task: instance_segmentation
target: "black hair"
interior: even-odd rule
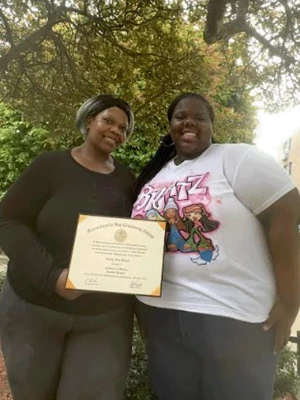
[[[168,121],[170,122],[172,118],[175,109],[177,105],[182,99],[189,98],[196,98],[200,100],[202,102],[206,109],[209,115],[212,124],[214,123],[215,115],[213,108],[206,98],[200,94],[193,92],[186,92],[176,97],[171,103],[168,109],[167,113]]]
[[[134,124],[134,119],[132,111],[128,103],[122,99],[110,94],[101,94],[91,98],[84,102],[77,112],[75,124],[77,128],[83,135],[87,135],[87,121],[88,117],[94,117],[103,111],[109,108],[113,107],[117,107],[123,110],[127,116],[128,120],[128,126],[126,136],[128,139],[131,135],[133,130]]]
[[[171,134],[166,134],[163,138],[159,147],[154,156],[144,168],[138,178],[136,182],[135,189],[135,197],[136,199],[141,190],[143,186],[153,178],[164,166],[169,161],[176,156],[177,152],[174,144],[170,135]],[[209,115],[212,125],[215,118],[214,110],[206,98],[200,94],[193,92],[186,92],[176,97],[171,103],[168,109],[167,114],[168,121],[170,122],[172,118],[175,109],[177,105],[181,100],[185,98],[189,98],[193,97],[198,99],[202,102],[206,109]],[[212,140],[213,144],[215,141],[213,138]]]

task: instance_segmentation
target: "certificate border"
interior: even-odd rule
[[[151,297],[160,298],[162,295],[162,285],[163,281],[164,263],[166,236],[167,221],[161,221],[138,219],[127,217],[110,216],[95,214],[91,214],[79,213],[75,232],[73,240],[71,255],[68,267],[68,272],[67,279],[65,285],[65,290],[75,290],[82,291],[90,293],[98,293],[121,294],[129,296]],[[135,220],[146,221],[152,223],[156,223],[161,222],[165,223],[165,227],[161,229],[163,229],[165,234],[164,237],[164,242],[162,256],[161,283],[159,287],[160,293],[158,296],[154,295],[134,293],[119,292],[92,290],[76,288],[67,287],[67,282],[71,280],[69,280],[70,266],[72,259],[75,245],[75,241],[80,220],[81,216],[86,217],[102,217],[114,219],[120,219],[130,221]]]

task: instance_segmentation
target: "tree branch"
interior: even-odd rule
[[[68,50],[63,42],[61,37],[59,34],[55,33],[51,30],[49,34],[49,38],[52,39],[52,40],[57,47],[60,52],[64,55],[67,61],[70,68],[71,72],[74,82],[75,85],[77,81],[77,79],[76,68],[75,63]]]
[[[237,7],[237,14],[236,18],[232,21],[225,23],[223,21],[225,15],[226,7],[230,0],[209,0],[204,35],[204,39],[207,44],[212,44],[218,41],[229,37],[241,32],[242,27],[246,20],[246,18],[249,8],[249,0],[239,0]],[[234,4],[236,6],[235,1]]]
[[[249,0],[240,0],[238,4],[237,19],[243,19],[244,21],[246,20],[246,16],[248,12],[249,8]]]
[[[84,0],[83,9],[70,6],[60,5],[52,12],[53,4],[48,1],[50,0],[41,0],[48,12],[48,20],[46,24],[34,32],[17,45],[13,46],[13,37],[8,24],[5,24],[11,47],[9,51],[0,58],[0,72],[5,70],[9,64],[11,62],[21,57],[21,55],[33,49],[43,41],[47,37],[51,36],[51,31],[54,26],[62,22],[72,23],[72,21],[66,17],[69,14],[80,16],[86,19],[89,24],[94,23],[97,28],[98,33],[111,42],[115,46],[132,56],[153,56],[160,57],[160,55],[152,53],[143,54],[132,51],[124,46],[114,37],[113,32],[121,30],[127,26],[128,30],[135,22],[133,17],[131,21],[124,21],[121,25],[111,21],[108,24],[100,14],[94,15],[88,12],[88,2]],[[137,25],[138,25],[148,22],[158,17],[157,12],[148,19],[140,21]],[[0,9],[2,18],[5,23],[6,19],[5,16]],[[85,25],[84,20],[82,25],[79,20],[78,26]],[[138,3],[138,8],[142,4],[142,2]],[[138,11],[135,8],[134,13]]]
[[[272,45],[269,40],[268,40],[249,25],[248,24],[244,24],[243,29],[244,32],[255,39],[260,43],[267,49],[268,49],[271,55],[273,56],[277,56],[285,61],[285,66],[287,67],[292,63],[296,63],[297,61],[294,57],[290,56],[283,50],[283,51],[279,48]]]
[[[226,9],[226,5],[229,0],[209,0],[206,19],[204,34],[204,39],[207,44],[211,44],[215,43],[218,39],[217,38],[221,27],[223,23],[223,19],[225,14]]]
[[[283,44],[282,49],[271,44],[271,40],[266,39],[266,37],[262,35],[247,23],[246,18],[249,8],[249,0],[239,0],[236,19],[227,23],[223,23],[226,7],[228,0],[209,0],[206,22],[204,34],[204,38],[207,44],[212,44],[218,41],[229,38],[239,33],[245,33],[259,42],[265,49],[269,50],[271,56],[277,56],[285,61],[285,67],[288,67],[290,64],[298,62],[295,58],[287,54],[287,51]],[[284,43],[290,30],[291,12],[284,0],[280,0],[281,3],[285,8],[287,20],[283,40]]]
[[[12,49],[14,46],[14,42],[12,34],[8,20],[1,9],[0,7],[0,17],[3,21],[6,32],[7,39],[11,46]]]
[[[12,48],[4,55],[0,59],[0,72],[6,69],[9,63],[18,58],[24,53],[29,50],[30,50],[34,47],[40,42],[48,35],[51,30],[53,26],[64,21],[65,20],[60,17],[61,9],[62,8],[58,8],[54,14],[52,14],[47,23],[42,27],[33,33],[20,43]]]

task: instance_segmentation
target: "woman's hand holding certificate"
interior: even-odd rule
[[[68,269],[64,269],[60,275],[56,283],[55,290],[56,294],[70,301],[74,300],[83,294],[83,293],[84,292],[75,290],[71,291],[67,289],[66,288],[66,283],[68,275],[69,270]]]
[[[129,219],[96,216],[80,215],[77,228],[66,288],[78,290],[99,291],[155,296],[160,296],[163,262],[164,244],[166,221],[149,221]]]

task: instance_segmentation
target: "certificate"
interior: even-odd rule
[[[153,296],[160,297],[161,289],[166,221],[153,221],[106,217],[107,216],[79,215],[66,288],[91,291],[98,291]]]

